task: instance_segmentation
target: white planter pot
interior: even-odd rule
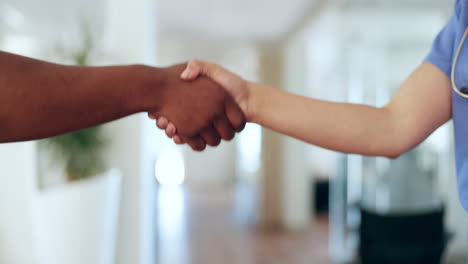
[[[37,192],[33,198],[33,235],[36,264],[42,264],[114,264],[115,249],[119,212],[121,175],[118,171],[112,170],[104,174],[90,179],[67,184],[55,189]]]

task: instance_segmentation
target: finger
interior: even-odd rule
[[[195,151],[203,151],[206,147],[206,142],[199,136],[194,136],[196,137],[184,138],[183,138],[186,143]]]
[[[171,138],[176,134],[176,129],[174,124],[173,123],[169,123],[167,126],[166,130],[164,131],[166,131],[166,135]]]
[[[218,134],[216,130],[213,126],[208,126],[207,128],[203,129],[200,135],[206,143],[210,146],[217,146],[219,145],[221,141],[221,137]]]
[[[185,141],[180,136],[176,134],[177,135],[174,135],[173,139],[175,144],[180,145],[185,143]]]
[[[229,121],[236,132],[238,132],[242,131],[245,127],[246,123],[246,119],[244,114],[240,108],[234,101],[231,97],[230,99],[226,101],[225,110],[226,115]]]
[[[197,78],[202,72],[202,68],[203,64],[199,63],[199,61],[197,60],[193,60],[188,63],[186,69],[182,72],[181,77],[181,79],[189,81],[189,80],[193,80]]]
[[[223,116],[216,119],[213,124],[219,136],[223,139],[228,141],[234,138],[235,132],[234,128],[233,128],[228,119],[224,116]]]
[[[158,118],[156,123],[158,128],[165,130],[167,127],[169,123],[168,119],[164,117],[160,117]]]

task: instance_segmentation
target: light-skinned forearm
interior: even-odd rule
[[[425,63],[409,78],[387,106],[380,108],[363,105],[327,102],[290,94],[275,88],[255,83],[250,83],[251,108],[253,113],[251,121],[276,131],[321,147],[341,152],[375,156],[383,156],[394,158],[416,146],[438,127],[451,118],[449,82],[445,75],[433,66]]]
[[[337,151],[349,153],[356,153],[366,155],[375,155],[390,156],[396,151],[387,148],[392,128],[387,120],[389,114],[385,109],[353,104],[328,102],[295,95],[263,85],[257,85],[254,90],[262,95],[255,106],[257,110],[253,122],[274,130],[280,133],[288,135],[318,146]]]
[[[145,66],[86,67],[80,67],[59,65],[36,60],[7,53],[0,52],[0,142],[7,142],[39,139],[64,133],[88,127],[110,121],[145,110],[143,93],[147,74]],[[159,77],[153,72],[153,79]],[[156,103],[158,98],[153,98]]]

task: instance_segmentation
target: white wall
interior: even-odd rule
[[[36,168],[35,163],[36,157],[35,144],[30,142],[28,143],[4,144],[0,144],[0,169],[1,167],[0,177],[0,263],[9,264],[29,264],[33,263],[33,257],[34,253],[32,245],[31,210],[31,198],[34,184],[33,180],[36,174]]]
[[[107,128],[112,140],[112,145],[109,151],[109,163],[122,171],[122,185],[120,221],[117,250],[116,263],[123,264],[143,264],[155,262],[155,235],[155,181],[153,169],[158,147],[158,143],[153,122],[148,119],[145,114],[140,114],[111,123]],[[106,63],[121,64],[143,63],[154,65],[156,61],[156,19],[155,14],[156,10],[155,1],[147,0],[137,0],[133,1],[121,0],[107,0],[105,30],[103,38],[104,49],[112,56]]]

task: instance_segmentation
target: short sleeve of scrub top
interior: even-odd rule
[[[425,60],[426,61],[436,66],[450,78],[453,69],[455,72],[455,81],[457,88],[468,87],[468,41],[461,43],[464,34],[468,27],[468,1],[464,0],[457,0],[455,6],[455,11],[447,24],[438,35],[434,41],[431,50]],[[464,98],[452,90],[452,116],[454,128],[454,140],[456,165],[458,188],[458,192],[462,206],[468,211],[468,99]],[[457,49],[463,44],[457,65],[452,69],[453,62]]]
[[[436,66],[441,70],[448,76],[450,76],[451,72],[452,63],[454,55],[456,40],[458,15],[457,15],[459,8],[457,0],[455,12],[445,27],[443,28],[434,41],[430,52],[425,60],[431,63]]]

